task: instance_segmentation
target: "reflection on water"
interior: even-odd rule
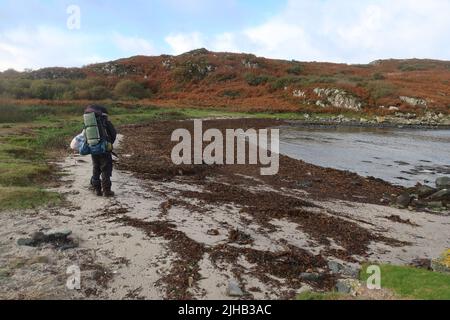
[[[321,166],[352,171],[364,176],[373,176],[397,184],[405,186],[412,186],[419,182],[433,184],[436,178],[443,175],[450,175],[450,130],[420,130],[364,128],[306,128],[291,126],[281,128],[280,137],[280,149],[283,154]]]

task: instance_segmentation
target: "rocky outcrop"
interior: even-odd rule
[[[324,88],[315,88],[314,92],[320,99],[315,104],[321,107],[329,107],[329,106],[337,108],[348,109],[357,111],[362,109],[362,103],[356,97],[349,93],[345,91],[340,89]]]
[[[406,103],[412,106],[417,107],[422,107],[426,108],[427,106],[427,101],[423,99],[411,97],[403,96],[401,96],[399,97],[401,101]]]
[[[300,98],[305,98],[306,96],[306,92],[303,91],[299,89],[295,89],[297,90],[293,90],[293,97]]]

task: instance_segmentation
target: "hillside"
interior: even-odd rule
[[[430,60],[379,60],[366,65],[355,65],[275,60],[262,58],[247,54],[217,53],[199,49],[177,56],[139,56],[77,68],[48,68],[20,73],[10,70],[0,73],[0,97],[7,99],[78,100],[135,99],[162,105],[208,107],[223,107],[245,111],[292,111],[337,113],[345,109],[373,114],[386,114],[398,112],[413,112],[421,114],[427,111],[448,114],[450,110],[450,62]]]

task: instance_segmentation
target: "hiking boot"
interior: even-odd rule
[[[103,196],[102,189],[100,188],[96,188],[95,191],[96,196],[100,196],[99,197]]]
[[[109,197],[114,197],[115,195],[115,193],[109,189],[110,190],[106,190],[103,192],[103,196],[106,197],[111,198]]]

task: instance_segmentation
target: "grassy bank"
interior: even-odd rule
[[[405,266],[385,265],[381,265],[381,283],[382,289],[389,289],[394,295],[400,299],[427,300],[450,300],[450,274],[435,272],[423,269]],[[296,298],[300,300],[337,300],[348,299],[352,297],[334,292],[304,292]],[[369,276],[366,271],[368,266],[364,266],[360,274],[360,279],[362,284],[366,283]],[[367,297],[363,295],[359,299],[370,299],[370,296]]]

